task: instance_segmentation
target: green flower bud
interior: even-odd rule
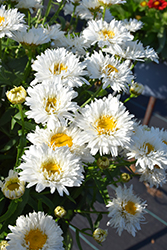
[[[97,161],[97,166],[101,169],[107,169],[109,167],[110,163],[109,159],[108,158],[103,156],[104,157],[100,157]]]

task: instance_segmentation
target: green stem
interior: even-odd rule
[[[85,106],[87,104],[92,100],[94,100],[94,98],[98,95],[102,88],[102,84],[97,91],[83,104],[82,103],[81,108]]]
[[[21,116],[22,126],[22,137],[24,137],[24,131],[25,127],[24,120],[24,116],[22,108],[22,105],[20,104],[18,104],[19,111]]]
[[[77,230],[78,231],[88,236],[91,236],[92,238],[92,234],[87,233],[81,230],[69,222],[70,221],[65,220],[66,223]]]
[[[28,12],[28,25],[30,29],[31,27],[31,14],[29,10]]]
[[[54,20],[54,23],[57,18],[59,14],[59,13],[63,8],[66,3],[66,2],[65,0],[64,4],[62,0],[60,4],[59,3],[59,8],[58,9],[48,23],[50,26]]]
[[[78,210],[74,210],[74,212],[79,213],[91,213],[89,214],[93,213],[91,214],[98,214],[100,213],[104,214],[108,214],[108,212],[100,211],[86,211]]]
[[[19,144],[17,150],[17,154],[15,167],[19,166],[19,165],[21,161],[20,159],[24,151],[25,142],[24,133],[25,129],[24,116],[22,108],[22,105],[21,104],[17,104],[18,106],[19,111],[20,113],[22,124],[22,130],[21,137],[19,141]]]
[[[45,14],[42,22],[42,24],[43,26],[45,22],[47,17],[48,16],[52,6],[52,0],[49,0]]]
[[[106,9],[106,6],[104,6],[102,17],[103,21],[104,21]]]
[[[2,57],[2,39],[0,39],[0,60]]]

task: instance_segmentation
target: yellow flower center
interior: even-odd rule
[[[50,113],[51,110],[55,110],[56,108],[57,101],[55,97],[52,97],[48,98],[46,103],[45,106],[45,111],[49,113]]]
[[[42,249],[42,248],[46,242],[47,238],[47,235],[43,233],[43,232],[38,229],[33,229],[35,230],[30,230],[27,235],[26,235],[24,239],[25,239],[26,244],[29,245],[29,250],[38,250]]]
[[[5,18],[1,16],[0,17],[0,27],[2,24],[1,23],[5,21]]]
[[[54,64],[54,68],[52,72],[51,68],[50,70],[54,75],[58,75],[62,72],[60,71],[66,71],[67,72],[68,67],[66,66],[62,63],[56,63],[58,64]]]
[[[65,134],[61,133],[58,133],[56,134],[51,137],[51,141],[49,146],[52,146],[54,150],[56,147],[60,147],[68,145],[68,147],[71,147],[73,145],[72,138],[69,136]]]
[[[12,182],[14,183],[10,183],[7,187],[8,189],[12,191],[16,189],[20,189],[19,188],[20,185],[16,182]]]
[[[133,215],[137,214],[136,213],[137,207],[136,207],[134,202],[130,201],[128,201],[125,207],[125,210],[129,213]]]
[[[115,34],[113,31],[105,29],[104,29],[100,31],[99,34],[104,36],[105,40],[106,39],[110,38],[108,39],[114,39],[112,38],[116,35]]]
[[[144,147],[145,147],[146,150],[147,148],[147,154],[148,154],[152,151],[154,151],[154,147],[149,143],[145,143]]]
[[[107,70],[107,74],[109,75],[113,72],[115,71],[117,73],[118,72],[117,68],[116,68],[113,66],[109,64],[105,67]]]
[[[159,1],[155,1],[154,4],[156,6],[160,5],[160,2]]]
[[[47,171],[49,176],[50,176],[55,173],[57,172],[59,175],[61,171],[61,168],[57,163],[50,161],[46,162],[45,161],[42,165],[43,172],[45,169]]]
[[[139,4],[143,7],[147,6],[147,2],[145,1],[143,1]]]
[[[95,124],[97,124],[96,127],[97,130],[99,134],[111,134],[109,133],[113,131],[117,129],[116,128],[117,123],[115,119],[110,116],[106,115],[101,116],[98,120],[97,120]]]

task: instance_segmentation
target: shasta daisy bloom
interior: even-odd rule
[[[136,166],[140,165],[139,166],[143,169],[147,167],[151,170],[153,170],[155,165],[158,165],[162,170],[167,163],[167,157],[166,148],[161,139],[157,134],[155,129],[152,126],[150,130],[144,129],[143,130],[142,126],[138,126],[132,137],[132,142],[130,146],[128,148],[129,152],[127,154],[128,158],[134,158],[138,161],[136,161]]]
[[[119,235],[120,236],[121,235],[123,230],[127,231],[134,236],[135,236],[137,230],[140,230],[140,222],[143,222],[145,219],[143,215],[145,212],[144,210],[146,206],[145,201],[143,202],[140,198],[133,194],[133,185],[131,185],[128,189],[124,184],[124,187],[119,186],[116,190],[116,195],[117,197],[112,199],[107,206],[109,212],[108,216],[110,219],[107,224],[109,226],[116,228]]]
[[[44,143],[50,147],[52,147],[53,151],[56,147],[61,147],[68,146],[71,152],[75,154],[80,157],[83,162],[87,162],[91,163],[95,160],[90,153],[90,150],[86,148],[86,145],[84,144],[79,143],[78,140],[83,137],[83,134],[81,130],[77,127],[72,125],[68,127],[64,125],[64,126],[56,122],[56,123],[52,122],[51,126],[50,126],[45,129],[40,129],[37,125],[34,133],[30,133],[27,135],[27,139],[32,143],[35,145],[40,145]]]
[[[127,2],[123,0],[98,0],[98,2],[102,5],[106,5],[104,6],[110,7],[111,5],[118,4],[122,4]]]
[[[140,21],[139,20],[130,18],[129,20],[126,19],[122,20],[123,26],[124,24],[128,31],[129,30],[131,32],[136,32],[136,31],[141,29],[143,25],[144,24]]]
[[[88,73],[90,78],[102,80],[103,85],[103,89],[104,89],[110,85],[113,90],[116,91],[120,92],[121,90],[125,91],[129,88],[128,86],[131,82],[134,77],[131,70],[130,70],[129,66],[126,62],[122,62],[122,63],[113,56],[111,57],[108,55],[104,56],[102,52],[97,53],[96,50],[93,55],[91,57],[87,57],[86,62]]]
[[[159,166],[157,165],[155,165],[152,170],[149,168],[148,167],[142,168],[140,166],[136,167],[136,173],[140,174],[141,175],[139,181],[144,182],[142,181],[149,183],[150,188],[151,188],[155,186],[157,188],[165,183],[166,183],[166,178],[167,174],[166,173],[165,168],[159,168]]]
[[[42,27],[35,28],[33,25],[32,28],[27,31],[20,32],[20,31],[13,32],[12,36],[11,38],[19,43],[20,43],[24,46],[36,46],[41,44],[48,43],[50,40],[49,36],[46,33],[44,28]]]
[[[149,49],[148,47],[144,48],[143,44],[139,41],[128,41],[124,43],[118,48],[116,48],[111,46],[102,49],[104,52],[109,53],[113,55],[116,55],[122,58],[130,60],[139,61],[143,61],[146,59],[150,59],[155,62],[158,63],[158,56],[156,52],[151,48]]]
[[[122,25],[122,21],[118,21],[114,19],[109,23],[101,19],[97,21],[92,20],[88,22],[88,27],[83,30],[83,35],[87,41],[91,42],[92,46],[93,45],[97,42],[99,47],[104,47],[105,45],[109,46],[118,47],[123,43],[127,42],[125,41],[130,41],[134,38],[133,37],[130,33],[125,27],[126,26]]]
[[[16,222],[16,226],[13,226],[9,225],[9,229],[12,231],[7,236],[8,241],[9,239],[9,246],[7,246],[7,250],[16,250],[20,249],[25,250],[29,249],[38,250],[52,250],[50,249],[62,250],[64,249],[63,244],[63,238],[62,236],[63,232],[59,226],[54,220],[52,216],[48,215],[45,215],[44,212],[39,211],[37,212],[29,213],[28,215],[24,216],[22,215],[17,218]]]
[[[35,73],[35,75],[36,79],[30,84],[34,84],[36,82],[40,82],[44,80],[54,80],[60,77],[64,85],[67,85],[71,87],[77,87],[82,86],[83,82],[89,84],[87,80],[82,77],[86,74],[86,71],[84,71],[85,65],[81,62],[79,62],[79,59],[73,53],[69,52],[64,48],[59,48],[57,49],[51,49],[53,50],[48,49],[43,53],[39,56],[38,54],[37,58],[38,59],[34,61],[32,65],[32,69],[38,73]]]
[[[68,51],[72,51],[73,53],[77,55],[84,56],[86,54],[86,50],[89,46],[88,42],[87,44],[85,38],[81,35],[82,36],[78,36],[74,34],[73,33],[71,37],[71,34],[68,34],[66,38],[66,44],[65,46]]]
[[[25,182],[20,180],[19,176],[18,178],[18,173],[12,170],[9,170],[9,172],[8,177],[2,182],[1,180],[0,183],[1,191],[3,192],[4,196],[10,199],[17,199],[21,197],[24,194],[25,190]]]
[[[25,155],[22,157],[24,161],[18,168],[24,170],[19,173],[21,181],[28,182],[27,188],[36,185],[36,191],[39,192],[43,191],[47,187],[51,188],[49,192],[54,193],[56,189],[61,197],[64,191],[69,196],[69,192],[66,187],[76,187],[80,186],[84,178],[83,173],[83,168],[79,157],[71,153],[68,147],[62,147],[53,149],[49,147],[45,144],[39,146],[31,145],[28,150],[25,151]]]
[[[5,10],[5,6],[1,5],[0,10],[0,38],[4,37],[6,35],[10,37],[11,37],[13,31],[19,30],[25,30],[26,28],[27,27],[23,24],[25,23],[24,19],[23,19],[25,15],[19,12],[18,11],[17,13],[18,9],[13,9]]]
[[[42,1],[43,0],[17,0],[18,4],[14,6],[17,7],[19,9],[29,9],[29,10],[32,14],[33,12],[39,10],[37,9],[41,9],[43,8]]]
[[[114,156],[118,156],[118,147],[123,147],[130,142],[130,139],[133,128],[133,123],[132,119],[133,115],[130,115],[123,104],[117,99],[119,98],[114,97],[110,94],[107,98],[105,97],[99,100],[95,99],[95,101],[90,104],[79,110],[80,114],[76,114],[76,118],[75,122],[83,131],[83,137],[81,141],[87,143],[87,147],[91,149],[91,154],[94,155],[99,151],[100,155],[108,154],[110,153]]]
[[[25,105],[30,106],[30,110],[26,112],[28,119],[32,118],[34,119],[36,123],[40,123],[44,124],[48,123],[52,120],[57,120],[55,121],[61,120],[66,118],[71,119],[72,119],[72,115],[73,116],[71,112],[75,112],[76,111],[78,107],[76,103],[71,101],[74,98],[78,95],[77,92],[76,92],[71,89],[67,87],[62,86],[60,78],[55,79],[55,81],[42,81],[44,82],[33,87],[29,87],[27,90],[28,95],[29,95],[26,99]]]

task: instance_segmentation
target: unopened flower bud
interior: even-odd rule
[[[21,86],[17,87],[15,87],[9,91],[6,92],[6,95],[9,101],[13,104],[20,104],[24,102],[27,94],[25,89]]]
[[[142,94],[143,90],[144,90],[144,86],[142,84],[135,82],[133,82],[130,88],[130,93],[137,96],[141,94]]]
[[[124,182],[129,182],[131,178],[129,174],[127,173],[122,173],[121,176],[121,181]]]
[[[6,246],[8,246],[9,245],[7,241],[4,240],[0,242],[0,250],[6,250]]]
[[[96,242],[101,243],[105,241],[108,234],[108,231],[106,230],[102,230],[104,229],[97,228],[93,233],[93,237],[95,241],[98,241]]]
[[[66,210],[61,206],[57,206],[54,211],[55,216],[59,218],[63,218],[66,214]]]
[[[107,169],[109,167],[110,163],[109,159],[108,158],[103,156],[104,157],[100,157],[97,161],[97,166],[101,169]]]

